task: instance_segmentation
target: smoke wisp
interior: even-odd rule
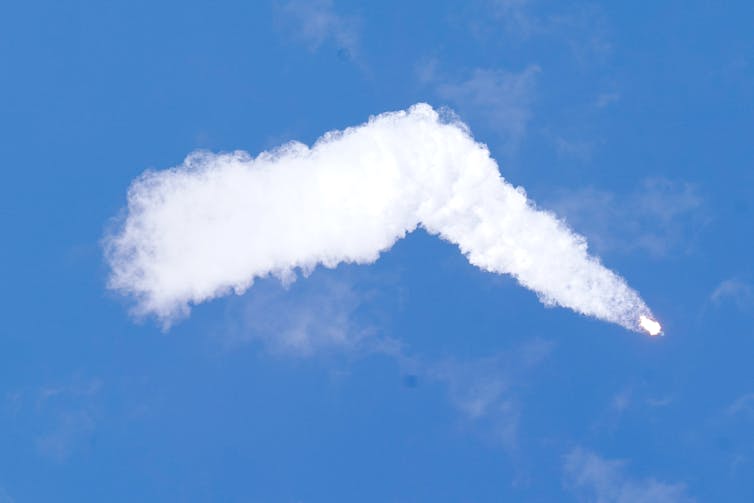
[[[586,241],[551,213],[537,209],[522,190],[504,181],[486,146],[475,141],[463,123],[445,119],[427,104],[418,104],[407,110],[379,115],[359,126],[325,134],[310,148],[295,141],[254,157],[244,152],[218,154],[194,152],[181,165],[168,170],[147,172],[133,182],[128,193],[128,209],[122,222],[104,240],[106,258],[111,270],[108,287],[135,298],[137,315],[154,315],[166,324],[188,313],[191,305],[234,292],[239,294],[251,287],[255,279],[273,274],[289,282],[299,269],[305,274],[319,265],[333,267],[342,262],[371,263],[398,240],[418,227],[456,244],[471,264],[489,272],[513,275],[521,285],[536,292],[543,303],[563,307],[638,331],[640,315],[653,317],[642,299],[625,281],[588,254]]]

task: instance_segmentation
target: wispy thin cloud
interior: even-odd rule
[[[554,139],[555,148],[559,156],[566,158],[572,158],[580,160],[587,160],[591,157],[595,147],[595,142],[591,141],[574,139],[570,139],[560,136],[556,136]]]
[[[286,284],[271,279],[263,280],[244,296],[227,306],[225,319],[217,332],[222,342],[231,346],[248,343],[260,343],[264,349],[278,356],[304,358],[332,353],[353,355],[377,352],[388,352],[393,344],[370,319],[375,316],[369,310],[374,308],[375,293],[367,281],[354,279],[341,269],[333,271],[324,269],[315,271],[307,280]]]
[[[536,41],[549,40],[557,48],[565,47],[575,63],[584,66],[589,66],[605,62],[612,54],[612,44],[610,40],[610,28],[603,10],[597,5],[592,3],[546,3],[529,0],[483,0],[475,3],[469,23],[470,31],[487,43],[503,40],[508,44],[514,43],[520,45]]]
[[[464,361],[452,360],[424,362],[422,372],[427,379],[443,383],[447,386],[451,402],[463,415],[469,421],[482,427],[491,434],[493,440],[514,454],[518,448],[520,423],[524,408],[522,404],[519,389],[529,373],[546,359],[554,349],[554,343],[540,339],[532,339],[518,348],[488,357]]]
[[[708,221],[704,208],[704,201],[697,188],[690,183],[660,178],[647,178],[639,186],[630,192],[621,194],[591,187],[558,191],[552,196],[545,199],[544,205],[562,215],[570,225],[587,236],[595,250],[601,253],[615,252],[628,253],[639,251],[660,258],[671,254],[690,250],[696,236]]]
[[[726,409],[726,413],[731,416],[741,416],[749,418],[754,418],[754,393],[748,393],[738,398]]]
[[[531,12],[531,0],[490,0],[489,4],[491,16],[496,22],[500,23],[508,34],[525,39],[530,37],[543,30],[542,21]]]
[[[731,303],[741,310],[746,310],[754,307],[754,290],[749,283],[737,278],[729,278],[718,284],[710,295],[710,301],[714,304],[718,306],[722,305],[726,303]]]
[[[0,487],[0,503],[15,503],[16,500],[7,492],[4,488]]]
[[[543,31],[553,37],[563,40],[569,49],[575,61],[582,66],[589,66],[607,62],[612,53],[613,48],[610,38],[610,31],[606,16],[603,11],[598,5],[592,3],[577,5],[559,13],[552,14],[542,23],[544,27]]]
[[[424,383],[436,383],[446,388],[449,401],[463,419],[484,437],[512,454],[516,453],[520,435],[520,420],[525,412],[521,397],[521,389],[529,376],[549,357],[555,346],[553,342],[535,338],[515,348],[484,357],[467,359],[445,358],[435,359],[413,354],[410,349],[385,331],[389,323],[372,307],[376,295],[384,301],[397,295],[398,285],[384,284],[384,279],[366,278],[345,272],[340,268],[334,271],[318,270],[305,282],[297,282],[287,287],[270,280],[258,286],[258,291],[252,291],[230,304],[226,318],[217,333],[232,344],[258,343],[277,356],[289,358],[319,358],[344,357],[351,361],[379,354],[394,361],[404,374],[406,387],[416,387]]]
[[[438,70],[441,66],[436,58],[430,60],[434,65],[421,64],[417,73],[420,82],[425,83],[431,78],[438,83],[436,94],[479,124],[483,121],[494,131],[502,131],[495,140],[501,141],[503,154],[512,155],[530,127],[528,123],[535,123],[537,133],[547,136],[559,156],[587,161],[602,142],[598,132],[590,132],[588,126],[591,117],[601,109],[618,100],[620,84],[603,71],[584,79],[594,95],[583,100],[580,104],[571,103],[565,124],[541,123],[546,117],[532,114],[533,110],[540,112],[535,99],[540,80],[545,88],[548,80],[559,86],[563,71],[551,71],[566,62],[569,70],[592,73],[608,63],[612,55],[611,28],[608,17],[600,6],[593,3],[557,3],[532,0],[477,0],[465,3],[463,8],[454,12],[454,24],[466,22],[471,33],[479,39],[479,44],[491,50],[528,57],[527,47],[545,45],[551,49],[518,75],[509,68],[477,68],[470,77],[442,76]],[[580,131],[573,131],[575,124],[579,124]],[[541,69],[541,76],[534,75]]]
[[[638,478],[630,476],[627,471],[627,463],[623,461],[606,459],[588,450],[576,447],[565,456],[563,469],[566,487],[576,494],[580,501],[600,503],[690,503],[696,500],[688,496],[685,484],[661,482],[652,478]]]
[[[532,108],[535,97],[536,83],[540,68],[536,65],[531,65],[520,71],[510,71],[502,69],[486,69],[478,68],[472,71],[468,78],[457,81],[440,81],[437,85],[435,91],[438,96],[452,105],[465,117],[485,122],[491,129],[499,134],[505,148],[509,151],[515,150],[524,138],[533,115]]]
[[[279,11],[284,19],[287,31],[292,38],[302,43],[311,51],[318,51],[324,44],[333,43],[339,51],[349,57],[354,57],[359,53],[360,22],[358,17],[344,15],[338,12],[333,0],[293,0],[279,4]]]
[[[91,411],[86,409],[70,409],[56,412],[55,423],[52,429],[41,434],[37,437],[35,443],[38,451],[44,456],[59,461],[63,461],[69,458],[79,441],[89,436],[94,430],[96,421]]]
[[[638,416],[645,418],[649,418],[658,414],[659,410],[672,404],[674,400],[671,395],[657,394],[657,390],[648,388],[647,383],[636,383],[623,387],[613,394],[602,413],[595,418],[592,424],[592,429],[596,432],[605,432],[609,434],[615,433],[620,427],[622,422],[627,415]]]
[[[99,418],[99,408],[100,396],[103,384],[99,378],[84,378],[75,375],[73,378],[49,385],[36,388],[17,391],[7,396],[10,411],[15,421],[26,421],[37,431],[32,441],[38,453],[43,457],[59,462],[67,461],[95,429]]]
[[[604,108],[608,106],[613,103],[620,101],[622,95],[618,92],[605,92],[599,94],[595,100],[594,105],[597,108]]]

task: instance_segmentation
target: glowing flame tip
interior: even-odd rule
[[[640,315],[639,324],[641,328],[645,330],[650,336],[662,335],[662,328],[660,323],[644,315]]]

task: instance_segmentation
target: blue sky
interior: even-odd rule
[[[299,2],[27,2],[0,6],[0,151],[5,165],[0,204],[3,320],[0,339],[0,502],[51,501],[601,501],[753,501],[754,495],[754,270],[752,266],[754,131],[754,8],[750,2],[581,3],[516,0],[457,2]],[[165,333],[155,319],[134,320],[129,301],[106,288],[109,273],[100,242],[112,219],[125,208],[127,187],[143,170],[175,167],[193,150],[260,152],[292,139],[310,144],[326,131],[363,123],[369,116],[423,102],[454,109],[499,162],[502,175],[588,238],[591,250],[639,291],[665,326],[666,338],[651,338],[559,308],[547,308],[509,277],[485,273],[469,264],[455,246],[417,230],[372,264],[317,270],[285,289],[275,280],[262,280],[242,296],[223,297],[199,306]]]

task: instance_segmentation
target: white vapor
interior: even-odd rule
[[[566,485],[575,491],[580,501],[586,501],[598,503],[694,503],[695,499],[688,495],[684,484],[662,482],[651,478],[641,479],[632,477],[626,473],[626,462],[605,459],[590,451],[576,447],[565,456],[564,472]]]
[[[490,272],[511,274],[524,286],[536,292],[543,304],[563,306],[637,331],[640,315],[652,316],[646,305],[624,280],[588,254],[586,242],[551,213],[537,209],[522,190],[503,180],[485,145],[475,142],[464,123],[442,117],[427,104],[418,104],[405,111],[382,114],[357,127],[326,134],[311,148],[295,141],[254,157],[242,151],[222,154],[192,153],[182,165],[168,170],[145,173],[131,184],[128,194],[128,211],[116,230],[104,238],[105,254],[111,269],[109,287],[136,299],[136,315],[154,314],[166,324],[189,313],[189,306],[232,292],[241,294],[257,279],[271,274],[289,282],[300,269],[305,275],[319,265],[332,268],[341,263],[372,263],[398,240],[418,227],[458,245],[471,264]]]

